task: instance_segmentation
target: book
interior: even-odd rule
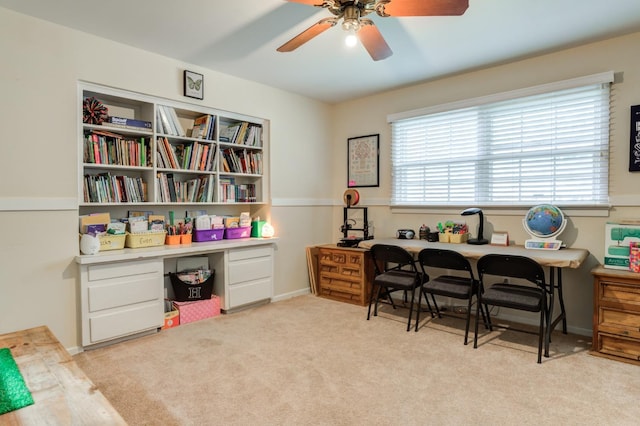
[[[111,125],[120,125],[129,127],[145,129],[150,130],[152,129],[152,123],[148,121],[127,118],[111,116],[109,116],[106,121],[103,122],[103,126],[107,123]]]
[[[186,134],[179,120],[174,108],[173,107],[165,106],[167,112],[169,116],[172,123],[172,126],[175,132],[174,134],[182,137],[186,136]]]
[[[170,124],[169,119],[165,111],[161,105],[157,105],[157,120],[161,125],[162,130],[161,128],[162,133],[172,135],[174,134]]]
[[[176,194],[176,190],[173,173],[168,173],[166,174],[168,186],[170,199],[171,202],[175,202],[177,201]]]

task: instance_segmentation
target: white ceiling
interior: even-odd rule
[[[279,53],[276,48],[319,20],[332,15],[324,9],[280,0],[108,0],[0,0],[0,6],[210,69],[297,93],[330,103],[334,103],[389,89],[540,54],[610,37],[640,31],[640,0],[469,0],[469,7],[463,16],[382,18],[374,14],[367,16],[374,21],[394,53],[390,58],[375,63],[361,45],[349,49],[343,44],[344,32],[339,26],[333,27],[293,52]]]

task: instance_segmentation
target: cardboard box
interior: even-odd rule
[[[629,270],[630,242],[640,242],[640,224],[614,223],[609,222],[605,226],[605,245],[603,266],[606,268],[626,270]]]
[[[180,320],[179,311],[176,309],[169,312],[165,312],[164,317],[164,324],[161,329],[166,329],[175,327],[179,325],[180,324]]]
[[[211,299],[189,302],[173,302],[174,307],[179,310],[180,324],[184,324],[220,315],[220,300],[218,296],[212,295]]]

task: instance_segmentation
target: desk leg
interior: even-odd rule
[[[554,327],[552,324],[553,312],[555,301],[555,268],[550,266],[549,271],[549,275],[550,279],[549,283],[550,293],[548,301],[547,309],[548,309],[546,320],[545,341],[545,345],[544,356],[549,358],[549,348],[551,337],[550,339],[551,333]]]
[[[567,334],[567,324],[565,307],[563,297],[561,268],[550,267],[550,283],[551,293],[549,303],[547,318],[547,326],[545,342],[545,357],[549,357],[549,345],[551,338],[551,333],[562,319],[563,327],[563,334]],[[558,295],[559,303],[561,311],[557,318],[552,320],[554,306],[556,289]]]

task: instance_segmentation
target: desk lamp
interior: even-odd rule
[[[461,212],[461,215],[464,216],[479,214],[479,220],[478,235],[476,239],[470,239],[466,242],[469,244],[478,245],[488,244],[488,240],[483,238],[483,225],[484,219],[482,210],[479,208],[468,208]]]

